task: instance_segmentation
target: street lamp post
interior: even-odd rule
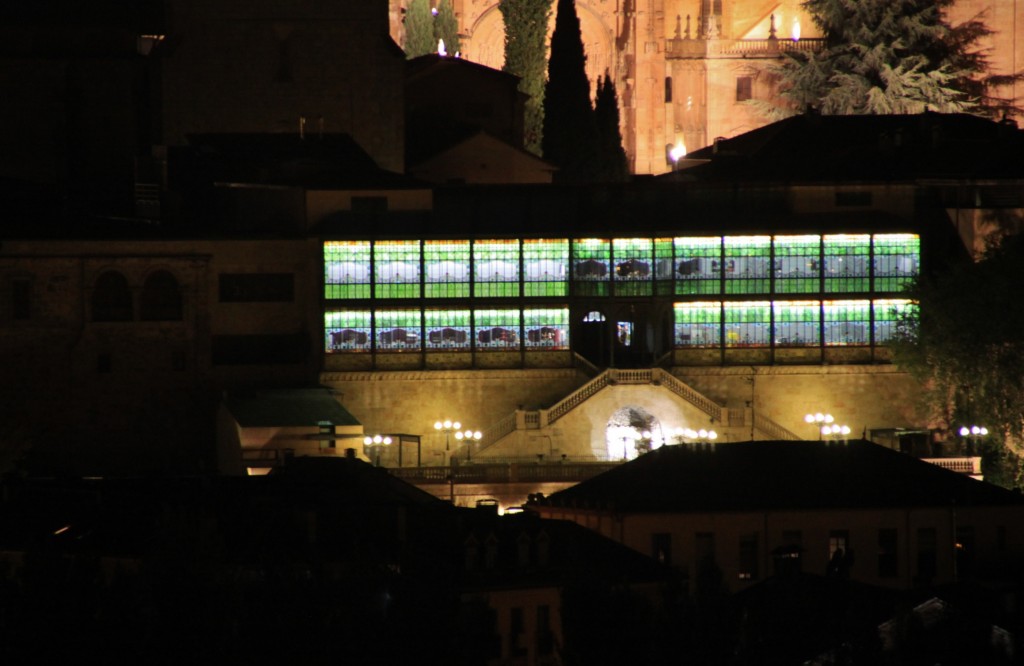
[[[381,466],[381,454],[382,448],[391,444],[392,442],[392,438],[386,435],[376,434],[377,435],[363,437],[364,446],[369,447],[376,453],[375,460],[375,466]]]
[[[436,431],[445,433],[446,448],[445,446],[445,459],[444,464],[449,463],[450,451],[450,441],[452,433],[459,431],[461,427],[461,423],[457,421],[453,421],[449,419],[435,422],[434,427]]]
[[[482,431],[476,430],[468,429],[464,431],[455,430],[454,436],[457,441],[465,441],[466,447],[466,456],[467,462],[471,460],[471,455],[473,446],[482,439]]]
[[[813,414],[806,414],[804,418],[806,423],[815,428],[819,441],[821,441],[823,436],[826,434],[823,429],[824,427],[829,426],[834,422],[834,417],[830,414],[818,412]]]

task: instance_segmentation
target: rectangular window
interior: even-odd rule
[[[932,580],[937,572],[937,534],[935,528],[917,528],[917,546],[916,569],[917,582],[926,583]]]
[[[849,534],[848,530],[833,530],[829,532],[828,551],[828,555],[830,561],[837,557],[845,557],[849,549]]]
[[[519,348],[520,333],[520,310],[503,309],[501,310],[475,310],[474,315],[474,342],[477,348],[483,350],[514,350]]]
[[[371,312],[367,310],[326,311],[324,316],[325,338],[325,352],[361,352],[370,351],[372,339]]]
[[[219,300],[224,303],[235,302],[292,302],[294,298],[294,273],[254,273],[250,274],[219,274]]]
[[[371,294],[370,266],[371,248],[369,241],[356,241],[336,242],[324,242],[325,299],[361,299],[370,298]]]
[[[616,294],[621,296],[638,295],[652,295],[652,268],[654,263],[652,239],[612,239],[612,248],[615,266],[614,271],[615,290]]]
[[[568,308],[529,308],[523,310],[523,320],[526,333],[525,338],[526,349],[556,350],[555,349],[569,349],[569,313]]]
[[[469,351],[471,346],[470,341],[471,327],[470,310],[425,310],[424,315],[424,321],[426,333],[425,346],[426,350],[457,351]]]
[[[781,346],[818,346],[820,342],[820,303],[816,301],[774,301],[773,306],[775,333],[775,344]]]
[[[523,241],[523,295],[529,297],[557,296],[563,297],[568,295],[567,285],[569,258],[569,241],[565,239],[538,239]]]
[[[770,341],[771,321],[771,304],[767,302],[725,302],[724,307],[724,315],[725,343],[726,347],[735,347],[768,346]]]
[[[652,558],[662,564],[668,565],[672,565],[672,541],[670,533],[654,533],[652,536],[651,554]]]
[[[469,297],[470,292],[470,244],[468,240],[456,240],[454,241],[424,241],[423,248],[425,281],[424,288],[426,298],[438,297],[453,298]]]
[[[421,314],[419,310],[408,309],[404,310],[380,310],[375,313],[375,332],[378,350],[389,351],[403,351],[408,350],[417,351],[421,350]]]
[[[920,238],[914,234],[876,234],[873,238],[874,276],[874,292],[893,292],[900,291],[918,276],[920,259]]]
[[[824,317],[824,342],[826,346],[851,346],[866,345],[870,343],[871,307],[870,301],[825,301],[823,305]]]
[[[902,299],[879,299],[872,302],[874,344],[884,344],[892,339],[896,334],[904,318],[916,316],[917,305],[908,300]]]
[[[823,237],[824,257],[824,278],[825,291],[831,293],[864,292],[870,291],[870,273],[869,269],[871,240],[868,234],[859,235],[827,235]]]
[[[674,303],[674,340],[675,346],[680,348],[701,347],[717,347],[721,345],[721,334],[722,304],[718,302],[697,302],[693,303]]]
[[[659,295],[669,295],[673,294],[674,263],[673,240],[669,238],[656,238],[654,242],[654,267],[655,293]]]
[[[421,297],[420,278],[420,242],[415,240],[406,241],[378,241],[373,244],[374,266],[374,294],[376,298],[417,298]]]
[[[752,99],[752,77],[748,76],[742,76],[736,78],[736,102],[743,102]]]
[[[609,294],[609,275],[611,271],[611,245],[608,239],[577,239],[572,241],[573,281],[574,292],[578,295],[598,295],[605,296]]]
[[[212,341],[212,361],[214,365],[260,365],[293,364],[304,362],[308,354],[308,336],[303,333],[291,334],[243,335],[214,335]]]
[[[724,240],[724,260],[722,268],[725,280],[725,293],[730,294],[757,294],[768,293],[770,288],[770,278],[771,238],[767,236],[726,236]]]
[[[12,282],[12,319],[24,321],[31,319],[32,289],[31,281],[27,279],[14,279]]]
[[[537,654],[540,656],[551,655],[554,651],[554,636],[551,627],[550,606],[545,604],[537,605],[536,639],[537,643]]]
[[[883,528],[878,530],[878,553],[877,557],[878,575],[881,578],[891,578],[898,576],[898,554],[897,550],[898,540],[898,531],[893,528]]]
[[[478,297],[518,297],[520,285],[519,275],[520,267],[520,249],[519,240],[477,240],[473,242],[474,295]]]
[[[805,235],[801,236],[776,236],[774,243],[774,267],[775,283],[774,288],[776,293],[815,293],[820,291],[821,265],[821,237],[816,235]]]
[[[525,631],[524,613],[522,607],[512,607],[510,615],[509,640],[509,650],[510,656],[517,657],[521,657],[527,655],[527,648],[524,638]]]
[[[673,90],[672,77],[665,77],[664,84],[664,103],[671,103],[673,99]]]
[[[679,295],[719,295],[722,290],[722,237],[685,237],[673,239],[675,254],[673,270],[676,281],[675,293]]]
[[[738,578],[744,580],[754,580],[758,578],[758,538],[756,534],[741,536],[739,544],[739,555]]]

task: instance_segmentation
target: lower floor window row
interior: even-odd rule
[[[325,348],[327,352],[366,351],[373,349],[388,351],[428,350],[445,351],[460,351],[481,350],[506,351],[524,348],[538,350],[569,349],[569,313],[567,308],[535,308],[530,309],[432,310],[406,309],[382,310],[338,310],[325,312]]]

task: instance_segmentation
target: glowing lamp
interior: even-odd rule
[[[677,162],[686,156],[687,150],[683,141],[679,139],[674,146],[670,149],[669,154],[670,158],[673,162]]]

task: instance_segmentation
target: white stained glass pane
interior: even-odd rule
[[[421,346],[420,332],[421,326],[421,312],[417,310],[384,310],[376,312],[375,329],[378,350],[418,350]]]
[[[425,346],[427,350],[466,351],[470,350],[471,331],[469,310],[426,310],[424,314],[424,322],[426,333]]]
[[[524,343],[527,348],[534,349],[567,349],[569,345],[569,312],[567,308],[538,308],[524,310],[523,315],[526,334]]]
[[[357,351],[369,351],[371,347],[372,332],[370,311],[330,311],[325,313],[325,351],[332,352]]]
[[[775,334],[775,344],[782,346],[817,346],[820,341],[820,303],[816,301],[777,301],[773,303]]]
[[[487,350],[505,350],[518,348],[520,343],[520,310],[503,309],[501,310],[474,310],[474,343],[478,349]]]
[[[823,306],[824,314],[824,344],[831,346],[850,346],[867,345],[870,341],[871,303],[865,300],[857,301],[826,301]]]
[[[674,308],[674,336],[675,346],[684,348],[689,347],[715,347],[721,345],[721,318],[722,314],[720,302],[699,302],[695,303],[675,303]]]

